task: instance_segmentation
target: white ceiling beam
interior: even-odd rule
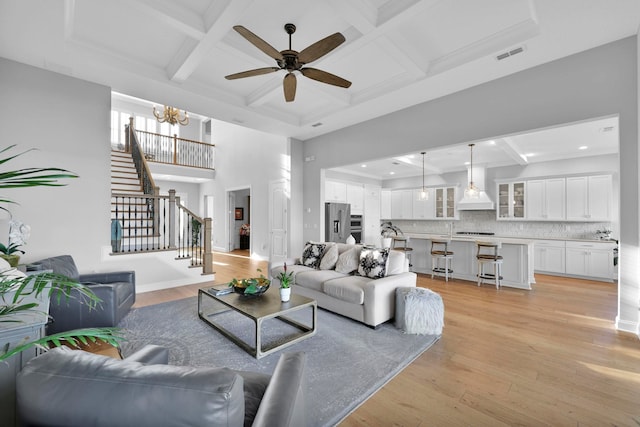
[[[499,51],[520,44],[539,35],[540,29],[537,23],[532,19],[527,19],[484,38],[474,42],[432,61],[429,73],[431,75],[437,74],[486,56],[494,54]]]
[[[512,159],[518,164],[522,166],[529,164],[528,160],[526,160],[525,153],[521,153],[517,146],[512,138],[507,137],[496,140],[497,145]]]
[[[342,18],[348,22],[359,31],[364,34],[372,31],[375,29],[377,20],[377,10],[371,3],[364,0],[351,0],[347,1],[341,0],[328,0],[334,10],[336,10]]]
[[[75,19],[75,0],[65,0],[64,5],[64,37],[66,41],[72,38],[74,33]]]
[[[192,38],[197,39],[202,39],[205,35],[205,31],[204,22],[201,16],[173,2],[162,0],[128,0],[126,3],[127,7],[131,6],[136,8],[145,14],[145,16],[159,20],[162,24],[175,29]]]
[[[193,46],[185,43],[167,68],[167,73],[170,80],[177,82],[184,82],[195,70],[198,66],[207,56],[215,44],[219,42],[232,28],[239,20],[240,17],[255,0],[227,0],[223,6],[221,2],[215,2],[205,14],[205,19],[208,23],[209,27],[204,36],[198,43]]]

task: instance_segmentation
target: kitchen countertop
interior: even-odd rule
[[[494,235],[468,235],[464,234],[460,235],[454,233],[451,237],[451,241],[500,241],[509,244],[525,244],[534,243],[539,240],[551,240],[566,241],[587,242],[610,243],[616,243],[616,240],[588,239],[553,237],[543,237],[545,238],[522,236],[523,237]],[[404,233],[405,237],[419,239],[431,240],[432,239],[448,239],[450,234],[446,233]]]

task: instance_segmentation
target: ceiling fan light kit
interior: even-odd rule
[[[346,88],[351,87],[351,82],[333,74],[315,68],[305,67],[305,65],[322,57],[345,42],[344,36],[338,32],[324,38],[309,46],[300,52],[292,50],[291,37],[296,30],[295,24],[288,23],[283,27],[289,36],[289,50],[278,51],[269,44],[243,26],[239,25],[232,27],[248,41],[277,62],[278,67],[267,67],[250,70],[225,76],[226,80],[231,80],[266,74],[282,70],[288,71],[283,80],[283,89],[286,102],[294,101],[296,92],[297,82],[295,71],[299,71],[305,77],[330,85]]]

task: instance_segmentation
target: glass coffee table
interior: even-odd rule
[[[292,294],[289,302],[281,302],[278,288],[272,288],[268,290],[261,296],[246,296],[235,293],[216,295],[208,288],[199,289],[198,296],[198,315],[204,321],[254,357],[258,359],[310,337],[316,333],[317,313],[317,304],[315,300],[300,295]],[[255,333],[252,339],[253,343],[247,343],[221,323],[214,319],[217,315],[234,312],[251,320],[255,327]],[[282,338],[272,343],[263,343],[262,335],[264,322],[270,319],[276,319],[294,327],[300,332],[293,334],[287,334]],[[309,325],[286,316],[297,311],[311,309]]]

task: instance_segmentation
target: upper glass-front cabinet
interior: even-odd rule
[[[525,218],[525,182],[514,182],[512,183],[506,183],[498,184],[498,201],[497,218],[498,220],[521,219]]]
[[[458,219],[457,213],[456,206],[455,198],[456,200],[455,187],[448,187],[444,188],[435,188],[435,202],[436,218],[441,219]]]

